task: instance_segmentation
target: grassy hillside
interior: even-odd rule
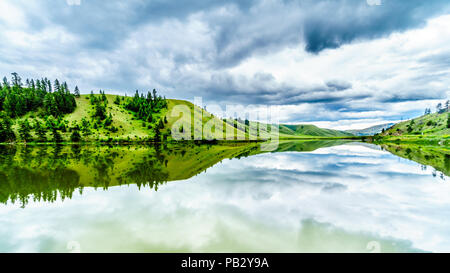
[[[448,122],[450,113],[435,113],[422,116],[418,118],[406,121],[396,124],[384,132],[375,137],[375,142],[392,142],[399,143],[399,142],[431,145],[450,146],[450,130]]]
[[[190,102],[182,100],[168,100],[168,109],[165,114],[168,121],[163,130],[164,134],[171,136],[172,127],[176,129],[175,123],[182,123],[191,124],[191,137],[193,140],[195,136],[201,136],[202,132],[201,129],[207,124],[211,124],[211,132],[203,134],[204,137],[210,139],[226,139],[227,135],[227,132],[231,132],[235,135],[241,135],[248,138],[250,134],[246,131],[244,126],[238,126],[235,128],[230,124],[212,115],[208,112]],[[183,114],[175,115],[177,111],[174,112],[174,107],[186,106],[190,111],[190,117]],[[216,130],[214,125],[217,125],[219,129],[222,125],[222,130]]]
[[[150,140],[155,137],[155,128],[160,120],[164,127],[160,131],[164,139],[172,140],[172,127],[176,132],[189,134],[189,127],[181,125],[191,123],[190,140],[197,136],[202,136],[200,128],[211,128],[203,131],[203,138],[212,139],[240,139],[259,139],[271,136],[266,124],[254,122],[247,123],[237,120],[226,122],[212,115],[203,109],[187,101],[167,99],[167,109],[163,109],[160,113],[152,113],[152,122],[148,122],[138,119],[135,113],[125,108],[126,103],[132,98],[118,95],[106,95],[106,115],[111,115],[112,121],[110,127],[96,126],[92,117],[95,111],[95,107],[90,101],[90,95],[82,95],[75,100],[77,106],[74,112],[63,116],[60,122],[65,124],[66,129],[60,131],[65,142],[70,142],[71,130],[75,125],[81,125],[85,120],[90,122],[88,133],[82,133],[82,141],[87,142],[110,141],[137,141]],[[353,135],[345,132],[319,128],[313,125],[279,125],[279,138],[284,139],[325,138],[347,137]],[[32,126],[36,119],[45,124],[45,120],[41,118],[41,110],[28,113],[24,116],[13,120],[13,130],[19,137],[19,124],[27,119]],[[190,115],[181,114],[174,110],[180,106],[188,109]],[[259,132],[254,132],[249,128],[254,125],[263,129]],[[51,133],[47,131],[46,136],[49,142],[53,142]],[[38,139],[35,131],[31,130],[31,138]],[[102,96],[97,93],[94,97],[98,99]],[[21,142],[20,137],[16,141]]]
[[[389,129],[382,133],[383,136],[391,136],[414,135],[428,135],[441,136],[450,135],[450,127],[449,129],[447,121],[449,117],[449,113],[435,113],[433,114],[423,115],[423,116],[396,124]]]
[[[288,135],[306,136],[329,137],[343,137],[354,136],[353,134],[348,132],[328,129],[319,128],[319,127],[312,125],[282,125],[284,124],[280,125],[280,133],[282,133]]]
[[[108,101],[107,114],[111,113],[113,120],[112,125],[119,129],[114,133],[101,128],[94,130],[92,135],[87,137],[88,140],[105,139],[110,137],[114,138],[131,139],[142,139],[154,135],[153,130],[149,128],[147,123],[134,118],[133,113],[122,106],[124,105],[118,105],[114,104],[114,99],[118,96],[112,95],[106,95]],[[73,113],[69,114],[64,117],[70,124],[81,121],[84,118],[89,119],[95,108],[90,104],[88,95],[82,95],[81,97],[76,99],[77,107]],[[125,97],[120,96],[123,104]],[[154,118],[160,118],[160,114]],[[94,95],[98,97],[100,95]]]
[[[135,118],[132,112],[124,108],[123,105],[117,105],[113,103],[117,96],[113,95],[106,95],[108,102],[107,109],[107,114],[111,114],[113,119],[112,125],[116,127],[119,131],[113,132],[100,127],[92,130],[90,135],[83,135],[83,141],[89,141],[106,140],[110,138],[117,139],[125,139],[136,140],[143,139],[147,137],[152,137],[154,134],[152,129],[147,127],[147,124]],[[83,118],[84,119],[91,121],[91,116],[94,111],[94,106],[91,105],[89,99],[89,95],[81,95],[76,101],[77,106],[73,113],[67,114],[63,117],[65,124],[69,127],[76,123],[80,124]],[[13,129],[18,136],[18,122],[27,119],[32,124],[34,117],[44,123],[46,121],[40,118],[40,111],[33,113],[27,113],[24,117],[16,118],[14,121]],[[66,132],[61,132],[64,140],[69,142],[71,134],[68,129]],[[51,136],[48,131],[46,137],[51,141]],[[122,103],[126,98],[121,96]],[[93,95],[99,99],[100,95]],[[37,136],[32,132],[33,137]],[[159,116],[154,118],[160,118]]]

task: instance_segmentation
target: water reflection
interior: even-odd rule
[[[447,149],[441,146],[428,146],[405,144],[394,144],[384,144],[380,147],[398,156],[412,160],[421,164],[425,170],[427,169],[426,165],[433,166],[434,169],[433,176],[439,175],[445,181],[445,175],[450,177],[450,150]]]
[[[106,190],[112,186],[128,184],[136,184],[139,188],[148,187],[156,190],[162,185],[169,181],[182,180],[195,176],[225,159],[240,158],[246,157],[260,153],[259,144],[254,143],[210,144],[159,144],[140,146],[88,146],[69,145],[63,146],[0,146],[0,203],[20,203],[24,208],[29,200],[53,202],[59,197],[63,200],[71,197],[76,190],[82,193],[84,187],[102,188]],[[342,144],[342,142],[326,141],[310,141],[306,142],[286,142],[281,144],[277,152],[286,151],[312,151],[318,148]]]
[[[257,144],[210,145],[126,146],[100,146],[24,147],[4,146],[1,153],[0,168],[0,210],[0,251],[17,251],[64,252],[68,242],[75,241],[81,245],[83,252],[100,251],[196,252],[200,251],[311,252],[346,251],[359,252],[382,251],[389,252],[448,251],[450,243],[450,183],[442,183],[440,172],[446,178],[449,170],[446,151],[433,147],[416,147],[379,147],[362,143],[309,141],[305,142],[283,142],[275,153],[260,154]],[[187,180],[177,183],[166,183],[174,180]]]

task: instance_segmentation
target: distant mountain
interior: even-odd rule
[[[373,126],[368,128],[357,130],[347,130],[347,132],[351,133],[357,136],[369,136],[377,134],[382,132],[384,128],[384,130],[385,130],[393,126],[396,123],[386,123],[388,124],[384,124]]]
[[[312,125],[292,125],[280,124],[279,130],[280,134],[299,136],[306,136],[329,137],[339,137],[354,136],[354,134],[350,133],[350,132],[319,128],[319,127]]]

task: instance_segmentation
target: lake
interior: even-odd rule
[[[139,146],[0,146],[0,252],[439,252],[450,251],[450,152],[442,147],[428,147],[388,144],[379,146],[371,144],[345,141],[285,141],[273,152],[261,152],[258,143],[241,143],[218,145],[175,144]]]

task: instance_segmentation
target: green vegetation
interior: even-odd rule
[[[22,80],[17,73],[12,73],[12,82],[10,83],[6,77],[3,78],[3,82],[0,86],[0,111],[4,111],[5,115],[11,118],[20,117],[30,112],[38,112],[42,118],[51,115],[56,117],[73,112],[76,107],[75,97],[72,93],[71,95],[66,82],[61,83],[56,79],[53,84],[46,78],[39,80],[26,80],[25,88],[23,85]]]
[[[185,180],[202,172],[225,159],[241,158],[263,153],[260,149],[260,144],[252,142],[238,142],[219,144],[198,144],[193,142],[179,144],[173,143],[154,143],[147,145],[18,145],[0,145],[0,199],[0,203],[17,202],[26,207],[29,199],[53,202],[59,197],[63,200],[71,197],[75,191],[82,192],[85,187],[105,189],[110,187],[131,184],[136,184],[140,187],[148,187],[156,190],[162,185],[170,181]],[[323,147],[328,147],[345,143],[344,141],[299,141],[293,142],[285,141],[280,143],[277,152],[294,151],[311,151]]]
[[[398,124],[386,131],[385,134],[390,135],[402,135],[406,134],[413,135],[450,135],[450,130],[447,130],[448,114],[446,113],[434,113],[404,122]]]
[[[409,159],[422,164],[432,166],[437,170],[443,173],[448,176],[450,176],[450,150],[447,145],[447,147],[436,146],[430,145],[422,145],[399,143],[401,144],[389,143],[385,143],[381,145],[381,147],[394,154],[401,157]]]
[[[16,202],[25,207],[29,199],[53,202],[59,197],[63,200],[71,197],[77,191],[82,192],[84,188],[89,187],[104,189],[111,187],[132,184],[157,190],[161,186],[170,181],[186,180],[227,159],[235,158],[239,159],[267,152],[261,151],[259,143],[251,142],[231,142],[219,144],[199,144],[195,142],[185,143],[154,143],[147,145],[6,145],[0,145],[0,203]],[[446,175],[450,175],[450,152],[449,148],[423,145],[384,143],[380,146],[394,154],[423,164],[432,166]],[[281,141],[277,149],[272,152],[309,152],[322,148],[340,145],[353,142],[344,140],[327,140],[323,141],[313,140],[300,140],[295,141]]]
[[[29,143],[41,143],[50,142],[55,143],[70,142],[151,141],[160,141],[160,131],[164,126],[165,114],[167,110],[167,100],[157,95],[156,90],[145,97],[137,91],[136,96],[132,98],[120,96],[107,95],[102,90],[99,94],[81,95],[79,88],[75,87],[73,94],[69,90],[67,84],[56,79],[53,83],[46,78],[35,80],[26,80],[25,85],[17,73],[12,73],[11,82],[5,77],[0,85],[0,143],[12,143],[16,142]]]
[[[436,113],[431,113],[431,108],[427,108],[423,116],[396,124],[387,130],[376,136],[374,138],[377,143],[391,142],[392,143],[409,143],[446,146],[450,144],[450,117],[449,108],[450,102],[448,101],[444,104],[439,103],[436,107]]]
[[[326,137],[345,137],[354,136],[353,134],[348,132],[335,130],[318,128],[317,126],[311,125],[280,125],[280,133],[282,133],[286,135],[307,136]]]
[[[133,97],[113,95],[107,95],[103,90],[96,94],[91,91],[90,95],[81,95],[77,85],[71,94],[66,83],[56,79],[53,83],[46,78],[35,80],[26,80],[25,85],[18,74],[13,72],[11,83],[5,77],[0,87],[0,143],[48,143],[105,142],[114,142],[127,143],[131,142],[168,141],[172,140],[172,128],[178,128],[178,132],[185,136],[181,139],[210,140],[218,139],[233,140],[260,140],[269,138],[274,135],[270,125],[251,121],[238,119],[220,119],[212,115],[205,110],[186,101],[176,100],[169,100],[158,95],[155,89],[145,95],[137,91]],[[318,128],[312,125],[279,125],[280,139],[331,138],[349,137],[353,135],[345,132]],[[189,110],[190,114],[175,111],[181,106]]]

